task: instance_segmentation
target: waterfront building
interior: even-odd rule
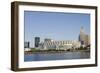
[[[51,40],[45,41],[45,39],[43,43],[42,41],[39,45],[38,49],[43,50],[53,49],[60,50],[65,50],[79,48],[81,45],[82,44],[78,41],[72,40],[58,41],[53,40],[49,41]]]
[[[24,42],[24,48],[29,48],[30,47],[30,43],[28,42]]]
[[[35,47],[39,47],[40,39],[40,37],[35,37]]]
[[[30,47],[30,42],[24,42],[24,51],[30,51],[31,50]]]
[[[84,32],[84,28],[82,26],[80,31],[79,38],[80,43],[81,41],[81,46],[85,47],[89,45],[90,45],[90,36]]]

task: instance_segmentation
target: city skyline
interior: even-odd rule
[[[34,47],[34,37],[40,37],[41,42],[42,41],[46,38],[50,38],[56,40],[78,40],[78,38],[80,31],[81,27],[82,27],[86,28],[84,29],[87,34],[90,34],[90,16],[89,14],[77,13],[67,13],[51,12],[39,12],[29,11],[25,11],[24,14],[25,29],[24,34],[25,32],[25,38],[24,38],[25,40],[23,41],[29,41],[30,43],[30,47]]]

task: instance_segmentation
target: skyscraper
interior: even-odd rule
[[[85,28],[81,27],[79,36],[79,40],[81,43],[81,45],[84,45],[85,41],[84,43],[85,39],[85,34],[84,29]]]
[[[38,47],[40,42],[40,37],[35,37],[35,47]]]
[[[79,37],[79,41],[82,43],[80,44],[85,46],[90,45],[90,36],[84,32],[84,28],[82,27],[81,26]]]
[[[24,42],[24,48],[30,48],[30,43],[28,42]]]

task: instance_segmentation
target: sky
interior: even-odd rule
[[[39,12],[35,11],[24,11],[24,28],[25,26],[24,31],[24,40],[25,38],[24,42],[25,42],[29,41],[30,43],[30,47],[34,47],[34,37],[40,37],[41,42],[42,41],[46,38],[49,38],[55,40],[78,40],[78,38],[80,31],[81,27],[83,27],[85,32],[88,34],[90,34],[90,14],[80,13],[69,13],[53,12],[41,12],[37,11]]]

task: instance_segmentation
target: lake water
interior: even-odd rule
[[[38,54],[40,53],[34,54],[25,54],[24,57],[24,61],[41,61],[54,60],[64,60],[77,59],[85,59],[90,58],[90,52],[69,52],[65,53],[50,53],[46,54],[48,53],[44,53]]]

